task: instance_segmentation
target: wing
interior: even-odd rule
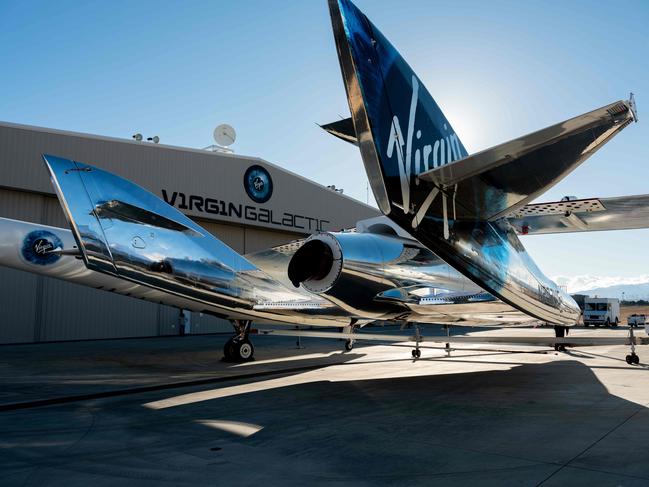
[[[392,300],[399,301],[407,307],[412,314],[409,320],[425,323],[450,324],[461,326],[478,326],[482,327],[527,325],[541,323],[536,319],[514,308],[484,291],[446,292],[436,289],[437,294],[422,294],[430,290],[421,289],[417,290],[407,289],[382,293],[379,298],[387,301]]]
[[[518,233],[522,235],[614,230],[649,228],[649,195],[637,195],[611,198],[599,198],[530,204],[526,205],[507,217],[509,221]]]

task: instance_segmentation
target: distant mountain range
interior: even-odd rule
[[[617,298],[629,300],[649,299],[649,275],[645,275],[634,277],[618,277],[585,275],[572,277],[558,276],[554,278],[555,282],[561,285],[567,286],[568,291],[572,294],[584,294],[592,296],[611,298]]]
[[[578,294],[585,294],[590,296],[594,296],[608,298],[617,298],[634,301],[642,299],[646,300],[649,299],[649,283],[642,283],[644,284],[628,285],[616,285],[614,286],[597,288],[578,292]]]

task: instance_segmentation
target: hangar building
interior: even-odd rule
[[[238,252],[243,254],[286,243],[317,231],[336,230],[352,227],[359,220],[377,215],[378,210],[258,158],[84,134],[0,122],[0,216],[58,227],[69,228],[51,185],[41,155],[49,154],[89,163],[131,180],[151,191],[183,212]],[[0,343],[8,343],[173,335],[178,333],[180,310],[0,266]],[[190,327],[191,333],[206,333],[231,330],[229,323],[211,316],[192,313]]]

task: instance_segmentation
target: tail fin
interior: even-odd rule
[[[414,72],[392,45],[355,5],[348,0],[329,0],[330,14],[340,62],[355,130],[365,166],[377,203],[384,214],[390,213],[392,206],[401,207],[406,214],[412,210],[411,187],[416,175],[467,156],[467,152],[444,114]]]
[[[50,174],[53,184],[85,264],[90,269],[189,299],[215,305],[252,307],[254,290],[248,292],[250,285],[246,276],[258,269],[246,259],[177,210],[146,190],[125,179],[87,164],[49,155],[42,155]]]

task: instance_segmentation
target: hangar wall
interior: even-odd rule
[[[376,210],[355,200],[338,194],[260,159],[165,146],[10,124],[0,123],[0,216],[58,227],[68,226],[41,159],[41,154],[48,153],[86,162],[105,168],[130,179],[160,196],[163,189],[169,194],[185,194],[185,204],[178,200],[174,205],[239,253],[249,253],[300,238],[319,229],[334,230],[353,226],[358,220],[376,216]],[[173,335],[178,333],[179,309],[138,300],[0,266],[0,343],[9,343]],[[251,164],[264,166],[272,177],[274,187],[272,197],[265,204],[251,201],[242,185],[244,173]],[[192,313],[191,333],[230,332],[230,323],[211,316]],[[242,207],[242,212],[208,211],[207,200],[215,201],[213,208]],[[188,205],[189,195],[195,195],[194,203],[201,201],[201,205]],[[263,214],[270,216],[259,222]]]

